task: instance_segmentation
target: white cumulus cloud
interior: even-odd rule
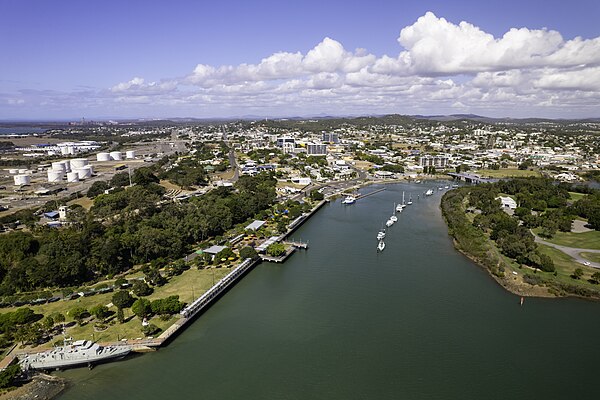
[[[257,113],[276,115],[316,113],[439,113],[469,110],[473,112],[520,116],[533,115],[565,116],[557,111],[597,117],[600,100],[600,37],[585,39],[578,37],[566,39],[557,31],[544,28],[515,27],[497,37],[466,21],[455,23],[429,12],[399,31],[397,52],[377,57],[364,49],[349,50],[333,38],[327,37],[305,52],[278,51],[261,59],[259,63],[243,63],[236,65],[211,65],[201,61],[185,76],[152,82],[136,77],[94,94],[86,93],[85,104],[92,105],[113,102],[121,106],[125,104],[148,104],[175,110],[200,110],[205,115],[235,115]],[[22,98],[35,105],[35,96],[46,101],[52,96],[40,93],[35,95],[26,93],[9,98]],[[59,105],[77,97],[76,93],[59,95]]]

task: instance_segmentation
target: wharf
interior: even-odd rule
[[[325,204],[329,202],[328,200],[321,200],[310,212],[303,214],[290,223],[289,228],[286,232],[279,237],[278,241],[284,240],[286,238],[298,228],[307,220],[313,215]]]

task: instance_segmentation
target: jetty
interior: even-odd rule
[[[368,193],[362,194],[359,195],[355,197],[356,199],[357,200],[373,195],[386,190],[385,186],[384,188],[381,188]]]

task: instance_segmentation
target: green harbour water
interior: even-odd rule
[[[576,299],[526,299],[522,307],[518,297],[505,291],[480,268],[454,250],[439,208],[440,196],[435,182],[419,184],[387,185],[387,190],[344,207],[339,200],[325,206],[292,236],[308,242],[310,250],[297,252],[284,264],[261,263],[164,349],[118,362],[101,365],[92,370],[78,369],[58,373],[74,383],[60,400],[246,399],[598,399],[597,379],[600,359],[600,304]],[[414,203],[399,215],[399,221],[387,231],[385,252],[376,253],[376,235],[404,192],[413,194]],[[430,187],[436,189],[434,196],[423,198],[422,193]],[[364,194],[380,186],[362,188]]]

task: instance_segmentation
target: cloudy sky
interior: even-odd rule
[[[1,0],[0,5],[0,119],[59,119],[82,118],[280,116],[473,113],[497,117],[542,117],[565,118],[600,117],[600,0],[384,1],[380,0],[300,1],[151,1]]]

